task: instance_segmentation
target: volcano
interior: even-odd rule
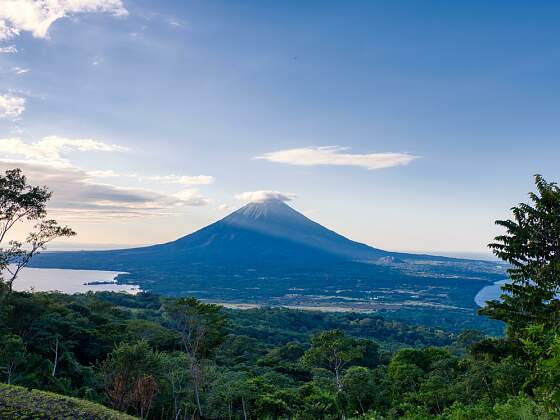
[[[433,256],[390,252],[353,241],[311,220],[281,200],[269,200],[250,203],[222,219],[195,232],[168,243],[136,248],[104,251],[46,252],[32,259],[32,267],[124,271],[118,278],[118,282],[137,284],[144,290],[173,295],[191,295],[212,300],[246,302],[292,302],[295,295],[313,296],[321,301],[323,295],[332,290],[347,293],[346,299],[370,299],[371,293],[390,293],[389,300],[394,301],[397,292],[405,302],[411,294],[438,292],[435,299],[446,305],[450,300],[459,301],[471,300],[480,287],[496,280],[495,264]]]
[[[301,266],[341,260],[370,262],[381,261],[385,257],[393,257],[397,254],[381,250],[351,240],[311,220],[280,200],[270,199],[260,202],[253,202],[248,204],[220,220],[193,233],[167,243],[137,248],[105,251],[86,251],[45,253],[35,258],[33,266],[41,267],[102,269],[121,270],[128,271],[137,267],[178,266],[197,264],[209,264],[213,267],[232,264],[259,265],[274,263]]]

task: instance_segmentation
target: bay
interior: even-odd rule
[[[503,292],[501,289],[501,285],[508,283],[509,280],[500,280],[491,285],[486,286],[481,289],[477,294],[474,299],[476,304],[480,307],[486,306],[486,302],[490,300],[498,300]]]
[[[124,292],[134,294],[138,293],[140,289],[137,285],[117,284],[115,279],[120,274],[127,274],[125,273],[112,271],[90,270],[56,269],[32,268],[25,268],[15,281],[13,285],[14,289],[18,291],[57,291],[70,294],[79,293],[85,293],[89,291],[101,291]],[[99,284],[87,284],[96,282]]]

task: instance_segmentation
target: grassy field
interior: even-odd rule
[[[125,414],[114,411],[98,404],[83,400],[37,390],[28,390],[25,388],[4,384],[0,384],[0,419],[76,419],[95,420],[99,419],[110,420],[131,420],[135,418]]]

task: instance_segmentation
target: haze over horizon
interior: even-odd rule
[[[81,0],[43,4],[26,0],[0,0],[0,170],[21,167],[33,183],[48,184],[54,192],[52,215],[73,227],[80,235],[63,245],[68,249],[94,248],[102,244],[140,245],[168,242],[217,220],[249,201],[275,195],[317,222],[356,241],[387,250],[443,253],[487,253],[485,246],[498,231],[492,221],[508,216],[506,209],[523,200],[532,188],[532,174],[541,173],[551,181],[560,179],[557,108],[560,104],[557,79],[560,56],[557,46],[560,5],[516,2],[490,4],[476,0],[467,4],[413,1],[404,6],[392,2],[320,3],[285,2],[271,6],[256,2]]]

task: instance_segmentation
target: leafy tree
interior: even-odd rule
[[[217,369],[213,372],[215,376],[212,380],[208,394],[208,408],[206,413],[209,418],[241,418],[246,419],[251,417],[253,403],[257,398],[258,390],[254,383],[249,382],[250,374],[245,371],[233,371],[222,369]]]
[[[479,342],[485,339],[486,335],[479,330],[471,329],[466,329],[459,333],[452,346],[449,347],[455,352],[462,355],[474,345]]]
[[[530,375],[531,386],[539,397],[545,404],[551,413],[560,415],[560,335],[557,331],[548,329],[541,324],[528,327],[525,332],[525,336],[522,340],[524,346],[524,350],[529,357],[529,361],[531,366],[531,377]]]
[[[23,268],[27,266],[32,258],[43,250],[47,244],[56,238],[74,236],[75,232],[67,226],[60,226],[55,220],[47,219],[46,205],[52,194],[47,187],[32,186],[28,184],[26,178],[19,169],[6,171],[4,176],[0,175],[0,284],[7,292],[11,294],[14,282]],[[35,222],[34,229],[28,234],[25,244],[16,240],[7,241],[7,247],[2,247],[2,243],[5,243],[8,234],[19,222]]]
[[[12,380],[17,368],[23,363],[24,363],[27,357],[25,345],[21,337],[11,334],[3,336],[0,340],[0,365],[3,369],[6,375],[7,383],[11,385]]]
[[[183,367],[188,364],[187,355],[183,352],[175,352],[171,353],[162,353],[162,373],[168,385],[168,394],[171,398],[173,406],[173,419],[185,417],[185,413],[190,412],[189,401],[192,401],[189,383],[188,371]]]
[[[355,339],[347,336],[340,330],[325,331],[313,336],[311,340],[311,348],[305,352],[302,360],[305,365],[311,368],[315,367],[327,369],[335,375],[336,384],[339,391],[343,389],[342,377],[343,371],[346,366],[353,361],[363,356],[363,348],[357,344]]]
[[[418,401],[430,412],[440,414],[444,408],[452,404],[457,398],[454,387],[457,379],[458,367],[458,359],[454,357],[447,357],[449,358],[439,359],[432,363],[427,374],[422,379],[420,386],[418,397]]]
[[[145,340],[151,347],[158,349],[172,349],[177,339],[177,335],[175,331],[167,328],[163,326],[159,323],[151,320],[141,319],[133,319],[127,322],[126,329],[127,337],[128,341],[132,341]]]
[[[358,366],[354,366],[349,368],[343,375],[342,382],[348,408],[351,413],[360,414],[364,414],[370,410],[375,404],[378,398],[378,391],[373,372],[369,368]]]
[[[144,340],[134,343],[122,343],[113,350],[103,364],[103,369],[105,380],[105,392],[113,408],[125,412],[131,405],[142,418],[148,413],[153,399],[158,390],[158,384],[156,380],[161,364],[161,356],[152,350]]]
[[[508,322],[513,333],[530,324],[540,323],[551,326],[558,326],[560,319],[560,301],[557,296],[560,289],[560,189],[556,184],[545,181],[540,175],[535,175],[537,193],[529,193],[531,203],[522,203],[512,208],[513,218],[508,220],[499,220],[495,223],[505,228],[507,232],[496,237],[495,242],[489,245],[497,256],[512,265],[508,272],[512,282],[501,286],[505,293],[501,297],[503,301],[492,300],[480,312],[491,317]]]
[[[204,383],[204,362],[222,343],[226,336],[225,329],[226,319],[218,305],[205,304],[194,298],[182,298],[167,304],[165,308],[168,316],[180,335],[182,347],[188,357],[188,367],[193,385],[199,416],[203,417],[201,394]]]

